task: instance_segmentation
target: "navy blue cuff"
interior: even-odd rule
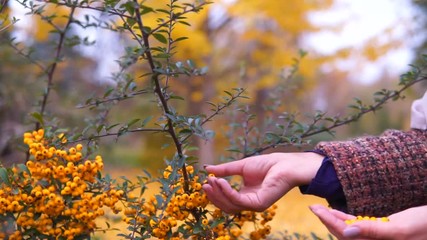
[[[301,193],[313,195],[324,198],[327,200],[331,207],[337,209],[341,211],[347,212],[347,206],[345,197],[342,186],[338,178],[332,162],[329,157],[325,156],[319,169],[315,176],[309,185],[299,186]]]

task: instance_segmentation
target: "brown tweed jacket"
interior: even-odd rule
[[[427,131],[415,130],[405,132],[388,129],[383,135],[374,137],[370,136],[358,138],[350,141],[321,142],[316,146],[316,150],[320,151],[331,158],[338,177],[342,185],[347,202],[348,212],[354,215],[385,216],[412,207],[427,204]]]

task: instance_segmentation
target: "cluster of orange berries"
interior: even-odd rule
[[[277,205],[273,205],[263,212],[243,211],[238,214],[234,215],[229,222],[228,227],[225,227],[224,223],[221,223],[214,227],[213,231],[218,235],[217,240],[229,240],[236,239],[241,236],[244,232],[240,229],[246,223],[250,222],[254,223],[255,230],[251,231],[249,235],[249,239],[253,240],[264,239],[271,233],[271,227],[267,223],[271,221],[275,215]],[[215,209],[212,214],[213,219],[218,219],[226,217],[223,212],[219,209]]]
[[[139,225],[148,225],[151,229],[149,233],[151,236],[160,239],[182,239],[182,236],[177,232],[171,231],[180,224],[184,224],[185,229],[190,230],[191,228],[189,224],[197,221],[192,214],[196,209],[205,208],[209,202],[206,196],[202,190],[202,185],[199,181],[199,177],[194,172],[193,166],[189,165],[185,167],[190,180],[185,182],[181,169],[177,172],[178,179],[175,183],[170,185],[160,193],[161,203],[156,197],[152,196],[146,200],[143,198],[136,200],[131,200],[126,203],[123,220],[128,224],[133,223]],[[163,179],[168,179],[173,170],[171,166],[168,166],[163,173]],[[207,225],[207,219],[200,219],[201,224]],[[166,192],[173,192],[172,196]]]
[[[107,186],[97,185],[96,176],[103,167],[102,157],[98,156],[93,160],[83,159],[82,153],[83,147],[80,143],[66,150],[60,149],[50,146],[44,135],[44,129],[24,134],[24,143],[28,145],[30,157],[26,164],[27,169],[17,167],[13,167],[10,186],[5,183],[0,183],[0,218],[13,214],[16,226],[13,233],[9,232],[0,228],[0,238],[5,235],[9,235],[9,239],[22,239],[27,231],[34,235],[34,229],[43,236],[65,239],[73,239],[77,236],[87,236],[96,228],[95,219],[104,215],[103,206],[107,206],[118,212],[115,205],[124,194],[122,190],[111,189]]]
[[[385,217],[377,218],[378,217],[361,216],[357,216],[356,218],[345,220],[345,223],[348,225],[350,225],[356,222],[361,221],[367,220],[370,221],[374,221],[389,222],[389,218]]]
[[[276,206],[270,208],[264,212],[260,213],[249,211],[245,211],[237,215],[228,215],[211,205],[206,195],[202,189],[202,185],[206,180],[205,176],[202,177],[198,175],[193,166],[186,164],[185,168],[187,179],[184,178],[183,169],[175,170],[170,166],[167,166],[163,172],[163,178],[162,182],[172,182],[168,185],[163,185],[163,190],[161,194],[156,197],[152,196],[147,199],[142,198],[127,202],[125,207],[123,220],[128,224],[146,226],[151,237],[159,239],[181,239],[186,238],[197,239],[201,238],[223,240],[233,240],[239,238],[243,233],[241,226],[248,222],[253,222],[256,226],[255,230],[250,233],[250,239],[261,239],[270,234],[271,228],[267,224],[274,217]]]

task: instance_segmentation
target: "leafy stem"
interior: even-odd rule
[[[146,49],[144,53],[147,60],[149,64],[152,74],[151,78],[154,85],[154,91],[158,98],[163,109],[164,114],[167,119],[167,131],[171,137],[174,143],[179,158],[183,158],[185,156],[183,155],[182,142],[178,139],[172,120],[167,116],[172,114],[172,113],[168,104],[167,100],[160,83],[160,74],[156,70],[153,57],[150,48],[149,36],[151,35],[144,30],[144,26],[139,9],[139,6],[137,0],[134,0],[135,6],[137,6],[135,13],[136,21],[140,30],[141,30],[143,42]],[[186,180],[184,186],[184,191],[189,191],[188,181],[189,177],[184,164],[182,168],[183,174],[184,179]]]

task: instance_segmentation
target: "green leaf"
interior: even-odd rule
[[[29,170],[25,164],[18,164],[17,166],[21,171],[25,171],[26,173],[31,174]]]
[[[231,152],[241,153],[241,150],[240,150],[236,148],[229,148],[225,150]]]
[[[80,134],[82,133],[77,133],[79,134],[75,134],[72,138],[71,137],[72,141],[75,141],[84,135]]]
[[[141,120],[138,118],[136,119],[134,119],[128,122],[127,125],[129,127],[136,123],[137,122]]]
[[[188,37],[180,37],[176,39],[174,39],[174,42],[182,41],[188,39]]]
[[[206,66],[200,69],[200,73],[201,75],[205,75],[208,71],[209,68]]]
[[[184,98],[180,96],[172,95],[171,97],[170,95],[170,99],[184,100],[186,100]]]
[[[108,131],[115,127],[119,125],[120,124],[114,124],[109,126],[105,129]]]
[[[170,54],[162,53],[154,55],[155,58],[170,58],[171,56]],[[162,71],[160,70],[162,69],[156,69],[157,71],[161,73],[166,74],[166,72]]]
[[[152,118],[152,116],[149,116],[143,120],[141,126],[142,127],[144,127]]]
[[[190,134],[193,132],[189,129],[183,129],[179,131],[179,134]]]
[[[153,36],[160,42],[164,44],[168,44],[166,43],[168,42],[166,37],[159,33],[153,33]]]
[[[3,168],[0,168],[0,179],[9,186],[11,185],[10,181],[8,176],[7,169]]]
[[[193,60],[187,60],[187,63],[190,68],[194,69],[195,68],[195,64]]]
[[[215,132],[211,130],[206,130],[205,133],[205,135],[207,139],[211,139],[215,136]]]
[[[105,128],[105,125],[99,125],[96,130],[98,134]]]
[[[181,21],[177,21],[180,23],[184,25],[191,26],[191,24],[187,23],[189,22]]]
[[[41,113],[37,112],[33,112],[31,115],[33,118],[43,125],[44,125],[43,116],[42,117]]]
[[[167,143],[166,143],[161,146],[161,150],[163,150],[169,147],[171,145]]]
[[[140,13],[142,15],[152,12],[154,12],[154,9],[146,6],[144,5],[140,5],[141,10]]]
[[[134,2],[129,1],[125,3],[120,6],[121,7],[125,9],[126,9],[127,12],[131,15],[133,15],[135,11],[135,6]]]
[[[163,9],[158,9],[155,11],[160,12],[170,15],[169,14],[171,13],[167,10]]]

